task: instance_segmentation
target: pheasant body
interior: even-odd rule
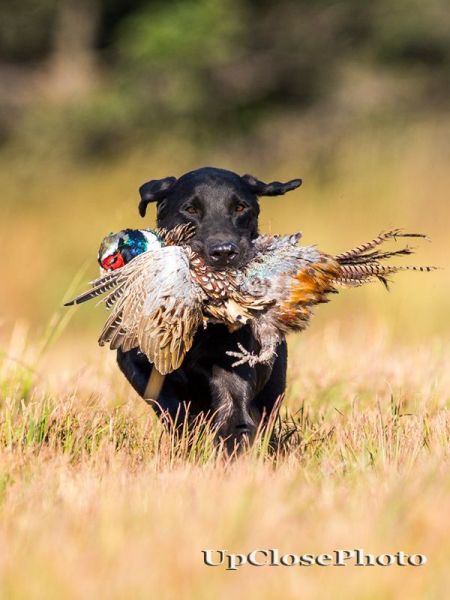
[[[320,252],[315,246],[300,246],[300,234],[292,236],[261,236],[255,241],[256,257],[241,276],[240,285],[241,290],[251,295],[261,294],[273,303],[261,314],[255,316],[251,323],[255,335],[261,346],[259,355],[252,355],[243,348],[239,348],[240,352],[229,352],[228,354],[238,359],[234,364],[266,362],[274,359],[276,346],[284,335],[289,332],[303,330],[310,321],[315,305],[329,301],[329,294],[338,292],[339,286],[354,287],[377,279],[387,285],[387,276],[403,270],[431,271],[434,267],[399,266],[383,264],[383,261],[396,256],[412,254],[412,250],[408,247],[386,252],[375,249],[388,240],[400,237],[426,237],[420,234],[411,234],[403,233],[398,229],[381,234],[373,240],[356,247],[349,251],[335,256]]]
[[[264,318],[271,320],[273,326],[285,333],[303,329],[311,315],[312,307],[316,304],[327,301],[327,294],[335,291],[332,285],[332,279],[338,275],[339,267],[332,257],[320,253],[316,246],[301,246],[299,242],[301,234],[290,236],[261,236],[255,241],[256,257],[245,271],[240,282],[241,290],[251,295],[261,294],[272,302],[273,306],[264,313]]]

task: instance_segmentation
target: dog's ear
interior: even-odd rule
[[[143,184],[139,189],[141,200],[139,204],[139,212],[142,218],[145,216],[148,203],[153,202],[157,202],[164,199],[177,180],[175,177],[167,177],[159,180],[152,180]]]
[[[302,179],[294,179],[284,183],[275,181],[270,183],[264,183],[251,175],[247,174],[242,176],[242,180],[248,185],[253,193],[258,196],[273,196],[282,195],[291,190],[298,188],[302,183]]]

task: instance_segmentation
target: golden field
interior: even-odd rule
[[[84,169],[59,162],[43,167],[25,158],[2,157],[0,231],[4,245],[0,307],[0,596],[7,598],[267,598],[443,598],[449,586],[447,516],[450,509],[449,439],[450,435],[449,275],[448,125],[437,120],[386,131],[375,125],[363,134],[341,140],[328,162],[326,144],[319,148],[300,140],[314,137],[314,130],[286,134],[266,156],[241,147],[205,155],[172,143]],[[443,267],[432,274],[399,273],[389,294],[378,285],[343,292],[328,305],[319,308],[309,331],[290,340],[289,385],[277,429],[282,442],[277,451],[269,451],[264,439],[238,461],[227,461],[213,450],[210,438],[197,430],[190,441],[168,437],[147,406],[131,390],[115,366],[113,354],[96,346],[96,334],[105,314],[88,306],[72,312],[61,309],[61,302],[96,274],[95,256],[100,238],[113,229],[143,225],[137,214],[137,188],[144,180],[183,172],[205,163],[253,173],[264,180],[303,177],[305,186],[284,197],[261,199],[261,231],[270,232],[304,231],[304,240],[331,252],[342,251],[393,226],[428,233],[433,242],[419,241],[417,255],[407,261]],[[373,554],[403,552],[427,554],[428,564],[422,567],[243,567],[235,571],[203,566],[201,551],[208,548],[244,553],[257,548],[279,548],[282,553],[326,553],[338,548],[361,548]]]

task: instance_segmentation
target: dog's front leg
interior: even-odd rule
[[[150,404],[158,416],[165,419],[172,424],[182,424],[186,416],[187,405],[189,400],[184,373],[180,370],[167,376],[166,376],[162,390],[157,400],[148,400],[143,398],[152,372],[153,366],[144,354],[136,348],[126,352],[119,349],[117,352],[117,362],[121,371],[137,393]]]
[[[251,408],[255,392],[256,379],[254,369],[247,367],[245,377],[235,369],[231,370],[215,365],[212,370],[211,378],[209,383],[210,387],[215,426],[219,440],[224,440],[227,450],[231,452],[238,448],[242,448],[245,443],[251,443],[255,436],[258,424],[258,417]]]

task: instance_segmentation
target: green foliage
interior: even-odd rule
[[[186,0],[183,2],[175,1],[152,3],[131,15],[120,28],[118,40],[119,50],[132,66],[146,70],[150,67],[160,70],[170,68],[191,70],[203,66],[224,63],[237,48],[233,43],[243,28],[243,24],[240,20],[240,5],[233,0]]]

